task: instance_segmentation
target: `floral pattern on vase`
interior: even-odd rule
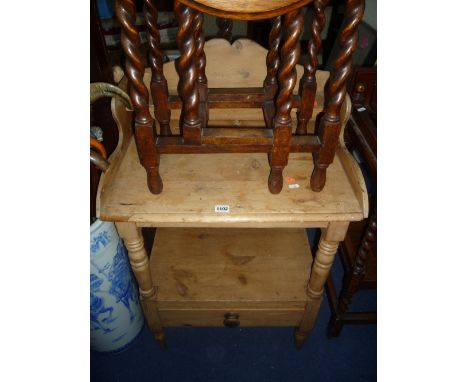
[[[131,308],[131,301],[138,302],[138,293],[131,271],[125,248],[120,240],[117,248],[117,252],[113,260],[113,265],[110,273],[108,279],[111,283],[111,287],[109,293],[115,296],[117,301],[116,302],[122,302],[129,312],[131,321],[135,318],[135,313]]]
[[[90,262],[91,267],[90,282],[90,301],[91,345],[92,349],[98,351],[118,351],[127,346],[139,333],[143,325],[143,317],[139,303],[137,286],[132,272],[129,263],[125,247],[118,235],[114,223],[97,220],[91,227],[90,253],[91,257]]]

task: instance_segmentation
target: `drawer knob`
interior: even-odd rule
[[[224,315],[225,319],[224,318],[223,324],[227,327],[235,327],[239,326],[240,322],[239,321],[239,314],[229,312]]]

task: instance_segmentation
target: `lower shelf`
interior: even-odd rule
[[[157,230],[150,261],[151,271],[158,289],[158,303],[161,319],[164,326],[232,326],[294,326],[298,324],[303,314],[306,300],[306,287],[309,276],[312,259],[305,229],[234,229],[184,228],[161,228]]]

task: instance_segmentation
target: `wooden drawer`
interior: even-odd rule
[[[239,326],[243,327],[256,326],[298,326],[305,309],[298,309],[294,310],[290,309],[178,309],[170,310],[160,309],[159,311],[163,326],[191,326],[200,327]]]

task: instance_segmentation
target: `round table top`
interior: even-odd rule
[[[181,0],[181,2],[191,7],[212,15],[220,17],[247,20],[271,18],[288,12],[311,2],[313,0]]]

